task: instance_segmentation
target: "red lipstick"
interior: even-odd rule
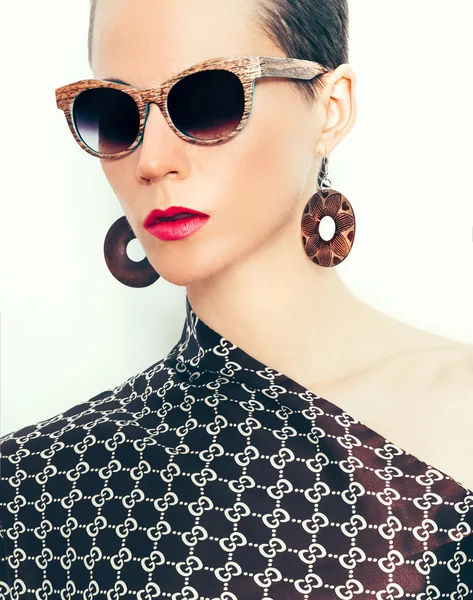
[[[165,210],[156,209],[150,212],[143,222],[143,226],[154,236],[166,241],[171,240],[177,240],[186,237],[194,232],[204,225],[211,216],[185,207],[171,207]]]

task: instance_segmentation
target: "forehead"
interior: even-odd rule
[[[211,58],[238,55],[274,55],[277,50],[262,32],[257,31],[253,23],[256,0],[97,0],[92,50],[92,63],[94,75],[97,79],[117,77],[139,87],[145,87],[162,81],[191,66]]]

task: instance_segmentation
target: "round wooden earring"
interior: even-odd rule
[[[303,246],[308,257],[316,264],[323,267],[331,267],[340,264],[348,255],[353,245],[356,225],[354,212],[350,203],[344,195],[333,189],[322,189],[313,195],[304,208],[301,225]],[[330,240],[323,239],[319,232],[320,223],[324,216],[329,216],[335,221],[335,232]]]
[[[128,244],[136,237],[126,217],[122,216],[111,226],[105,238],[104,245],[104,251],[105,259],[108,269],[117,280],[127,286],[137,288],[147,287],[153,284],[160,276],[152,266],[147,257],[138,262],[130,259],[126,252]]]

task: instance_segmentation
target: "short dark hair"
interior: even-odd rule
[[[315,61],[332,70],[348,62],[349,17],[348,0],[255,0],[255,10],[254,15],[256,27],[272,40],[288,57]],[[312,81],[292,80],[303,99],[310,103],[314,101],[324,84],[318,75]],[[90,0],[91,4],[88,40],[88,56],[90,67],[92,64],[92,39],[96,6],[98,0]]]

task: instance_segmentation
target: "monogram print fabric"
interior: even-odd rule
[[[1,441],[0,538],[0,598],[144,600],[330,600],[473,599],[473,493],[446,474],[401,449],[334,404],[265,365],[225,339],[199,319],[186,298],[186,318],[180,339],[168,355],[137,375],[56,416],[4,436]]]

